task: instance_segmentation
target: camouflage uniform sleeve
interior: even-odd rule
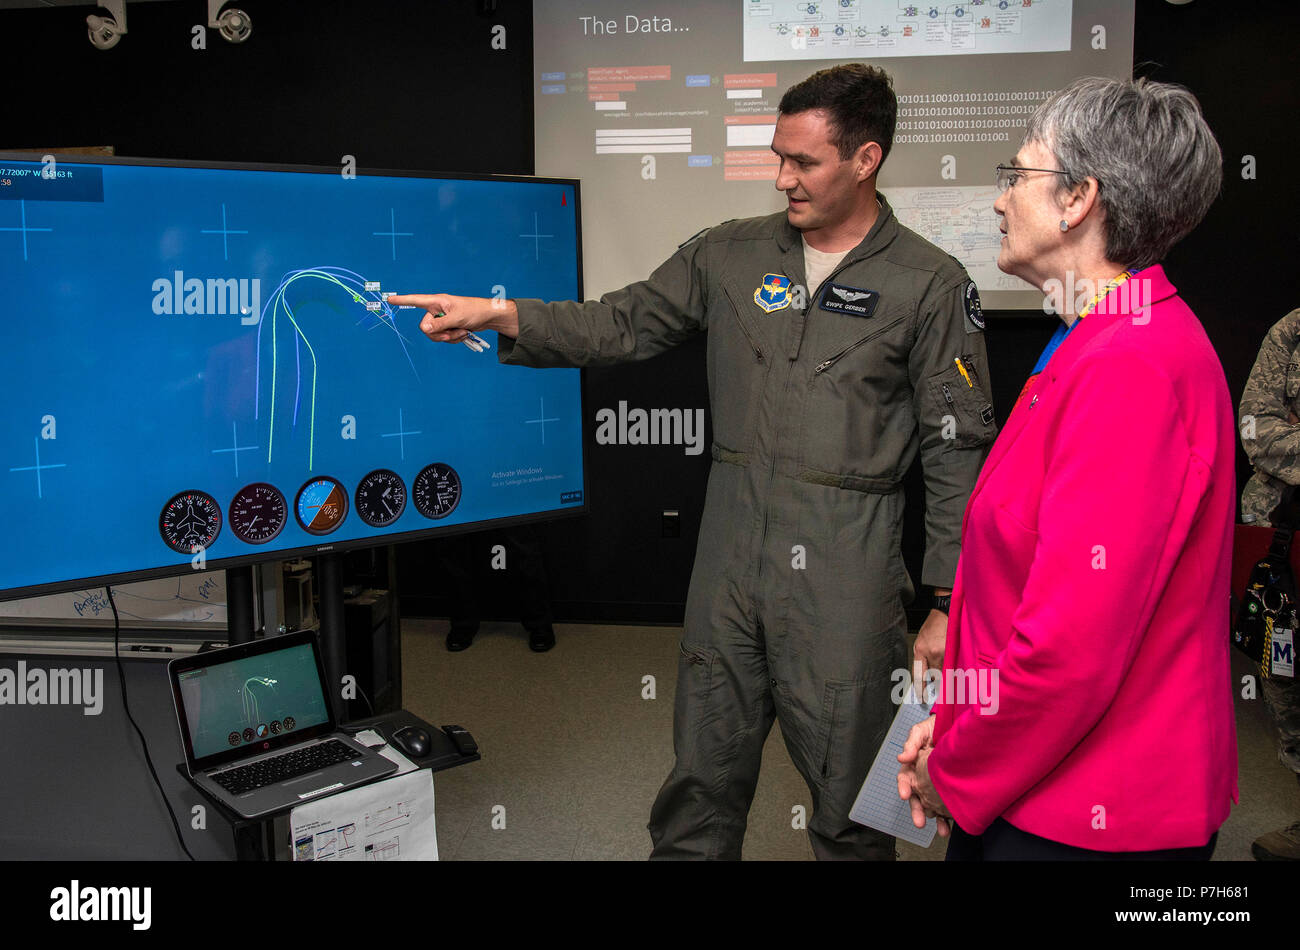
[[[909,374],[920,432],[920,451],[926,488],[925,547],[921,583],[937,587],[952,587],[960,548],[960,533],[964,510],[984,460],[997,432],[994,416],[978,293],[963,269],[955,281],[950,277],[923,300],[915,340],[909,358]]]
[[[515,339],[499,336],[498,353],[499,362],[537,367],[592,366],[649,358],[690,338],[705,328],[708,296],[706,262],[707,242],[697,237],[683,245],[674,255],[656,269],[649,278],[602,296],[599,301],[563,301],[549,303],[534,299],[517,299],[520,332]]]
[[[1250,461],[1258,470],[1292,484],[1300,484],[1300,426],[1289,421],[1291,407],[1300,392],[1300,356],[1296,352],[1300,339],[1300,308],[1286,316],[1271,328],[1262,345],[1245,387],[1239,407],[1239,421],[1243,447]]]

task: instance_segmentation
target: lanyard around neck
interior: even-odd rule
[[[1131,269],[1126,269],[1110,281],[1081,308],[1077,318],[1072,324],[1066,325],[1064,321],[1060,323],[1035,365],[1021,392],[1022,396],[1028,389],[1031,383],[1045,368],[1052,356],[1072,330],[1087,316],[1115,289],[1135,275],[1138,271]]]
[[[1100,302],[1104,299],[1115,289],[1134,276],[1137,271],[1126,269],[1112,279],[1081,308],[1076,322],[1091,313]]]

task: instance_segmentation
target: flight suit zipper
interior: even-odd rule
[[[816,293],[807,301],[806,309],[800,314],[806,318],[813,310],[825,286],[842,271],[858,262],[845,259],[819,284]],[[769,525],[770,501],[764,505],[763,517],[758,550],[758,569],[755,577],[761,577],[761,568],[763,561],[763,552]],[[901,321],[902,318],[870,335],[818,367],[814,377],[841,356],[862,344],[884,332]],[[775,474],[777,452],[774,446],[771,456],[765,494],[770,498],[770,493]],[[781,399],[781,405],[785,404],[793,369],[788,368]],[[755,345],[755,349],[761,362],[762,354]],[[727,293],[734,307],[736,302]],[[750,338],[751,345],[754,345]]]
[[[758,565],[755,578],[761,578],[761,571],[770,517],[770,495],[775,473],[777,451],[774,445],[771,456],[765,494],[768,501],[764,503],[763,517],[758,548]],[[800,315],[806,318],[815,307],[816,302],[827,283],[852,262],[843,262],[820,283],[815,294],[807,301],[806,306]],[[785,405],[793,367],[788,365],[781,398],[781,405]]]
[[[853,261],[841,261],[840,265],[820,283],[815,294],[806,302],[806,307],[800,314],[805,317],[815,308],[816,302],[825,286],[842,270],[852,265]],[[761,577],[761,568],[763,561],[763,555],[769,523],[770,509],[770,501],[764,505],[763,517],[758,550],[758,567],[755,577]],[[771,487],[775,477],[776,458],[777,454],[775,446],[771,454],[766,490],[766,496],[770,498]],[[785,405],[793,368],[789,367],[787,371],[780,404]],[[878,334],[871,334],[872,338]]]
[[[814,370],[814,378],[850,352],[901,322],[902,316],[885,327],[855,343],[839,353],[821,362]],[[820,283],[815,294],[810,300],[808,306],[808,313],[813,310],[825,287],[830,282],[842,271],[855,264],[859,260],[843,261]]]
[[[824,782],[829,775],[831,753],[833,745],[837,708],[838,693],[828,685],[826,689],[829,693],[829,707],[825,712],[826,729],[825,744],[821,751],[821,777]]]
[[[768,476],[764,494],[766,500],[764,504],[762,525],[758,549],[758,564],[756,572],[756,578],[762,578],[761,570],[763,562],[763,556],[769,524],[772,486],[775,478],[775,470],[778,452],[775,443],[770,454],[770,460]],[[791,377],[793,370],[787,365],[786,376],[782,389],[781,406],[785,406]]]
[[[731,292],[730,288],[723,288],[726,294],[735,314],[737,324],[754,352],[757,362],[762,363],[765,359],[764,355],[760,347],[756,343],[753,337],[745,326],[744,320],[741,316],[741,308],[737,303]]]
[[[851,352],[867,341],[864,338],[837,354],[821,362],[814,370],[814,375],[820,374],[832,365],[839,359]]]
[[[962,354],[959,361],[965,372],[968,388],[979,392],[982,397],[983,391],[979,383],[979,377],[976,370],[974,356],[970,354]],[[987,403],[977,414],[981,422],[986,426],[994,423],[994,413],[991,403]],[[955,409],[954,401],[946,383],[943,387],[946,401]]]
[[[854,343],[848,347],[818,364],[814,371],[814,377],[822,373],[840,359],[866,343],[871,341],[901,323],[907,316],[903,315],[872,333]]]

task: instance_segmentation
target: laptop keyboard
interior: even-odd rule
[[[360,753],[337,739],[333,739],[243,766],[211,774],[211,778],[229,793],[236,795],[275,784],[342,762],[360,757]]]

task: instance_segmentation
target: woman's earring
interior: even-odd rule
[[[1061,231],[1065,232],[1069,230],[1069,225],[1066,220],[1062,219],[1059,226]]]

